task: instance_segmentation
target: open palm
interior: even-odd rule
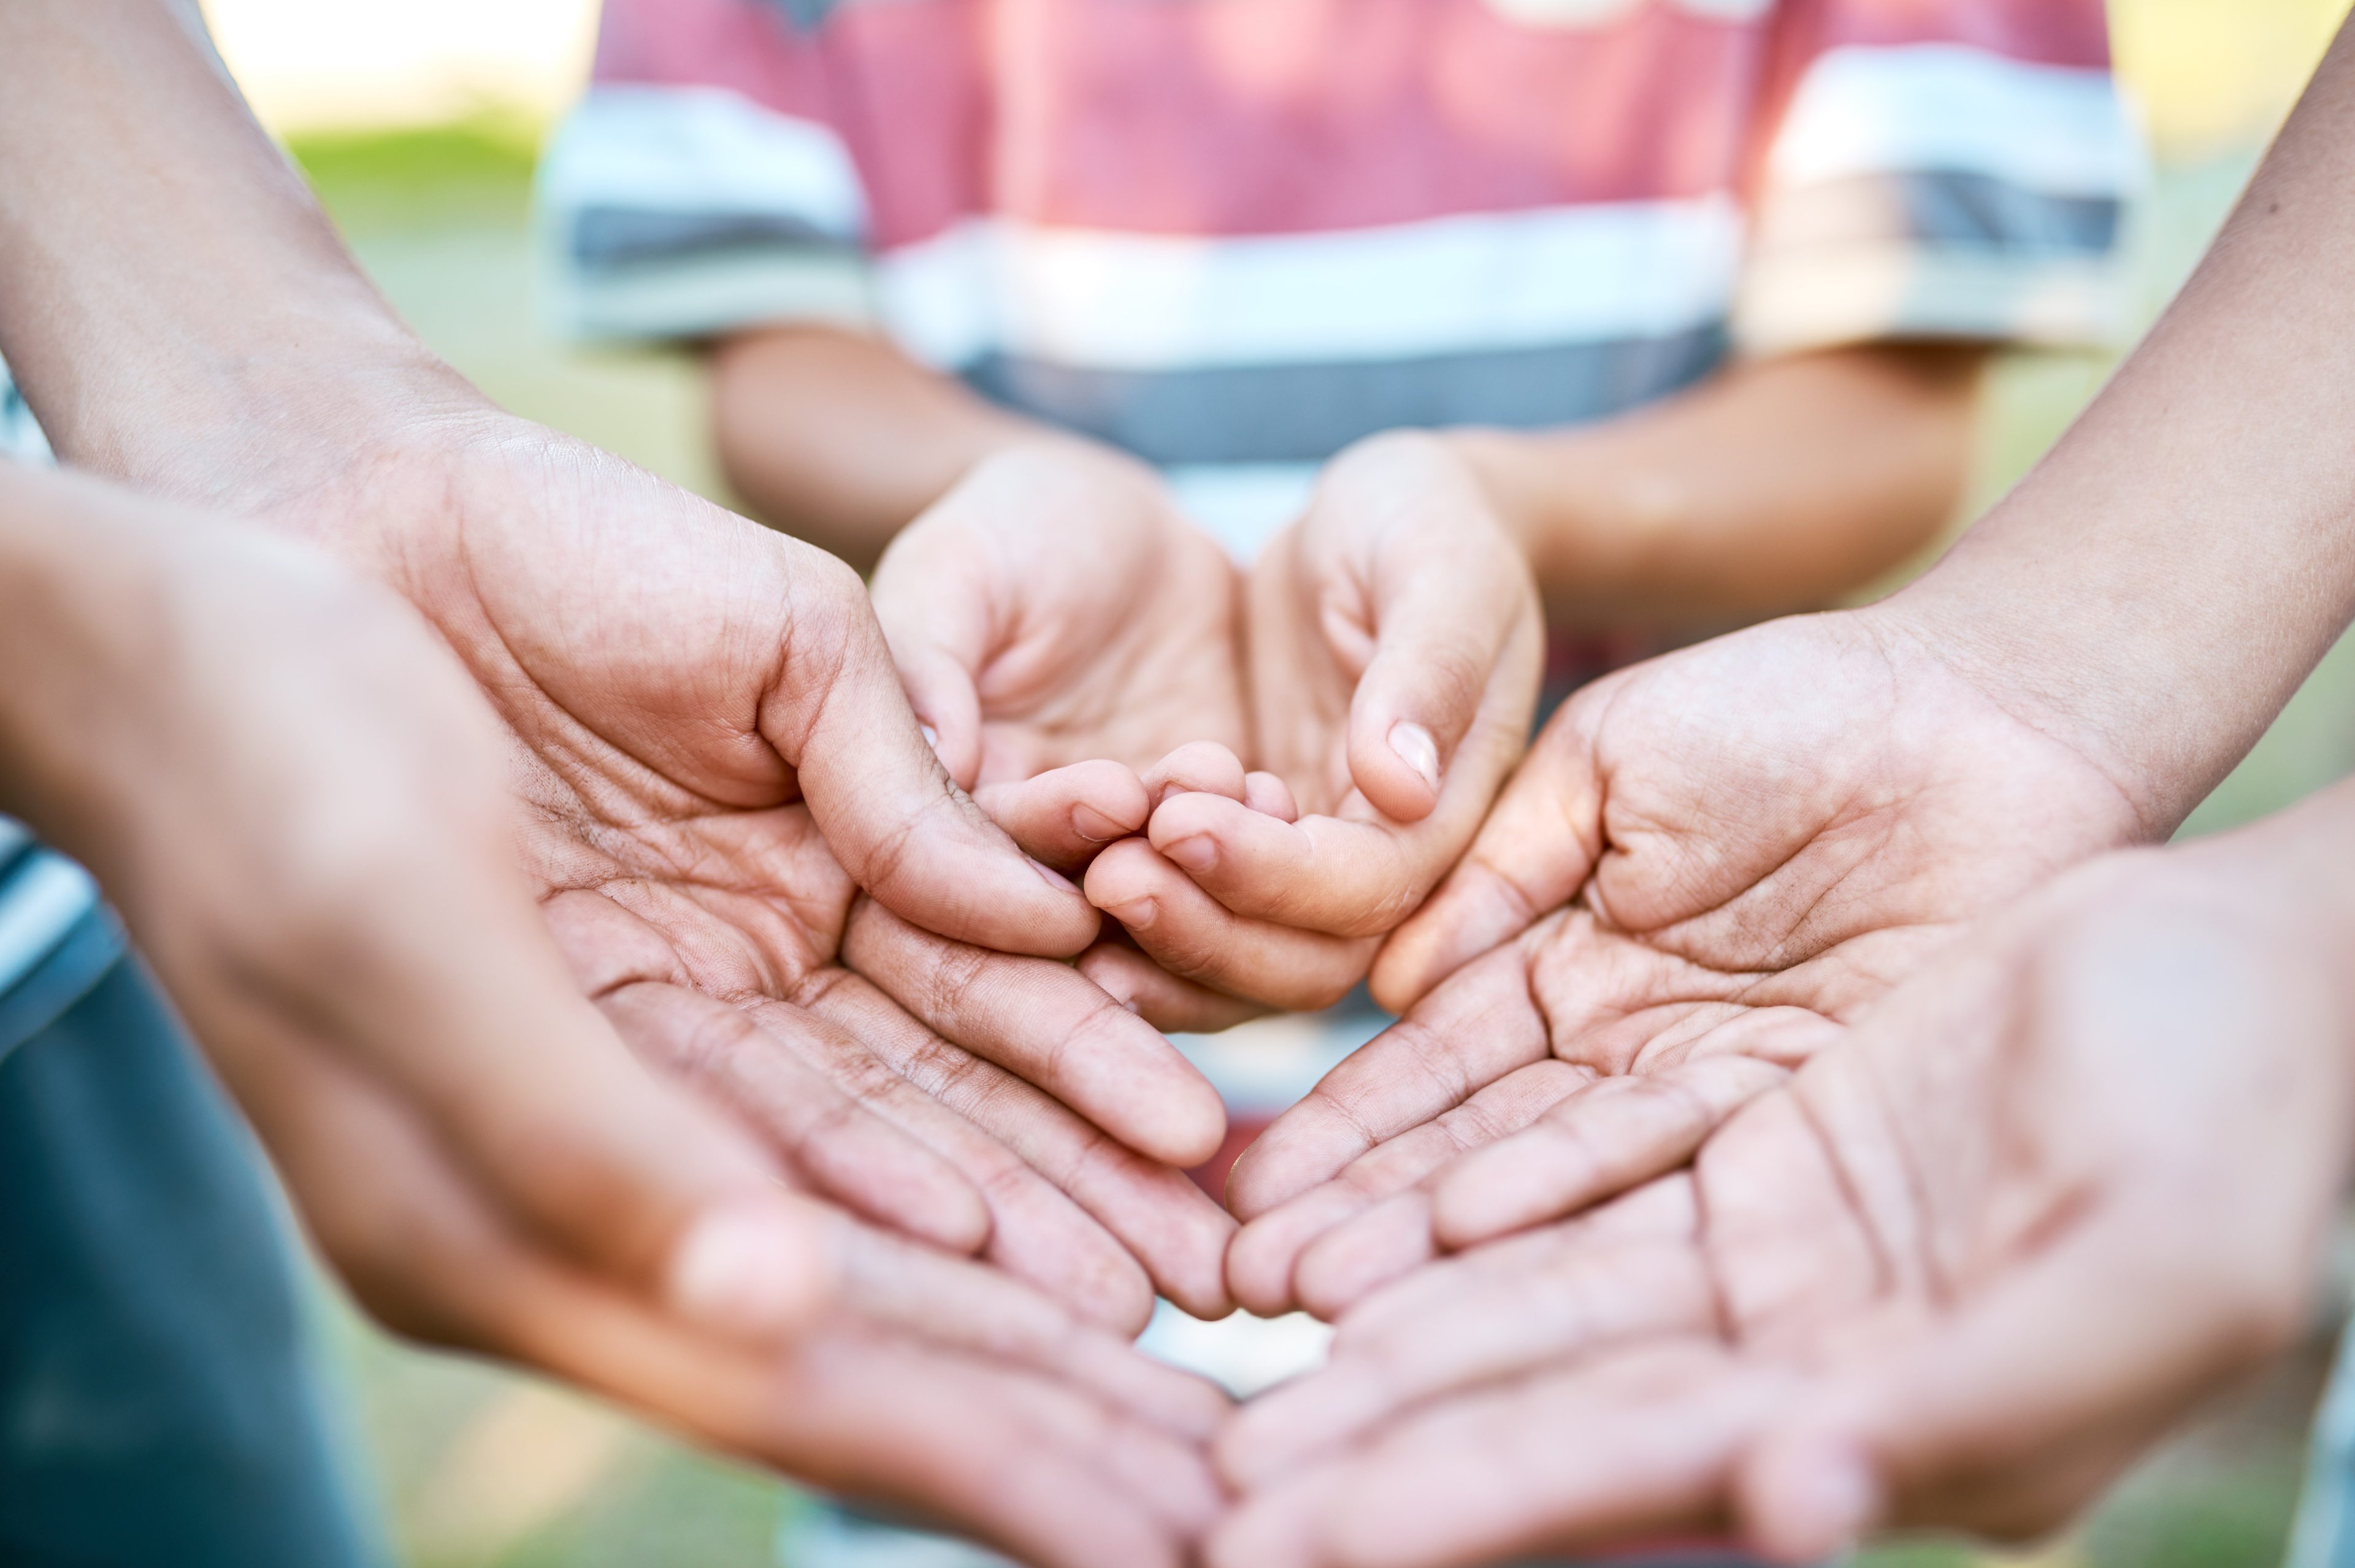
[[[1443,1245],[1458,1245],[1574,1209],[1684,1159],[1718,1120],[1822,1046],[1978,914],[2076,859],[2151,832],[2108,775],[1876,609],[1776,622],[1623,671],[1579,694],[1541,734],[1460,866],[1384,949],[1373,970],[1376,996],[1406,1015],[1278,1121],[1236,1167],[1228,1197],[1247,1223],[1231,1269],[1244,1301],[1263,1312],[1302,1299],[1330,1312]],[[1517,1132],[1512,1146],[1465,1156]]]
[[[2229,851],[2115,857],[2071,875],[1890,996],[1853,1032],[1718,1128],[1694,1164],[1582,1217],[1479,1247],[1388,1287],[1343,1316],[1331,1366],[1245,1411],[1222,1444],[1231,1478],[1254,1490],[1211,1560],[1262,1568],[1468,1563],[1523,1551],[1742,1520],[1754,1544],[1788,1562],[1821,1561],[1873,1522],[1935,1523],[2020,1537],[2064,1520],[2207,1389],[2285,1342],[2302,1325],[2347,1157],[2350,999],[2334,977],[2344,913],[2316,923],[2279,897],[2284,877],[2251,878]]]
[[[414,603],[459,655],[508,729],[514,788],[533,811],[527,865],[576,970],[645,1051],[711,1082],[782,1142],[814,1185],[936,1241],[980,1245],[1114,1322],[1141,1322],[1155,1286],[1205,1311],[1223,1306],[1217,1263],[1226,1224],[1173,1170],[1215,1147],[1223,1122],[1214,1093],[1164,1040],[1060,964],[1013,955],[1077,953],[1095,933],[1096,916],[1067,884],[1030,865],[942,771],[917,729],[858,579],[832,559],[720,511],[595,450],[492,411],[419,424],[378,463],[278,503],[274,517],[360,557]],[[906,1009],[839,963],[846,935]],[[876,902],[853,923],[853,893],[863,887]]]

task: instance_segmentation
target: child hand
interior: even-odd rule
[[[1544,635],[1536,594],[1520,551],[1492,516],[1476,481],[1440,439],[1393,433],[1352,447],[1327,467],[1307,512],[1254,565],[1246,586],[1252,773],[1235,754],[1199,746],[1166,759],[1146,777],[1155,804],[1146,837],[1112,845],[1088,869],[1089,899],[1120,922],[1141,953],[1101,944],[1083,962],[1092,976],[1162,1027],[1216,1028],[1262,1005],[1312,1009],[1337,999],[1364,975],[1380,937],[1410,915],[1465,848],[1524,745],[1537,698]]]

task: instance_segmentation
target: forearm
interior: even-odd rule
[[[2156,835],[2170,830],[2248,748],[2355,613],[2355,446],[2347,437],[2355,400],[2355,55],[2344,32],[2220,238],[2157,326],[2051,454],[1928,576],[1887,604],[1888,615],[2010,692],[2023,715],[2070,739],[2115,778]]]
[[[479,406],[478,398],[409,334],[352,261],[299,177],[248,113],[214,60],[192,12],[162,0],[14,0],[0,8],[0,349],[59,452],[75,464],[182,495],[264,504],[300,490],[306,456],[346,458],[386,410]]]
[[[1522,539],[1555,625],[1714,622],[1820,606],[1902,561],[1934,538],[1956,507],[1967,473],[1980,349],[1965,347],[1855,348],[1741,365],[1665,403],[1593,426],[1535,434],[1469,430],[1450,437],[1473,464],[1507,526]]]
[[[765,521],[830,550],[866,572],[892,537],[986,456],[1028,440],[1068,438],[988,403],[951,379],[918,365],[880,338],[818,325],[748,331],[721,344],[712,359],[712,417],[719,454],[730,484]]]

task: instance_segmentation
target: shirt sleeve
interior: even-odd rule
[[[605,0],[593,85],[551,138],[538,172],[537,206],[545,311],[557,332],[580,339],[705,337],[762,322],[815,320],[866,326],[873,316],[867,252],[869,204],[848,140],[845,71],[818,0]]]
[[[2120,237],[2126,203],[2147,183],[2141,141],[2111,72],[2101,0],[1804,0],[1783,7],[1753,194],[1752,238],[1732,325],[1738,347],[1758,356],[1881,339],[1934,338],[2083,346],[2114,342],[2124,334],[2126,296]]]

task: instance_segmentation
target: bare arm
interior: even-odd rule
[[[1051,434],[1045,428],[990,404],[949,378],[922,367],[878,337],[821,325],[796,325],[746,332],[724,341],[712,358],[713,420],[720,461],[731,485],[762,518],[868,571],[895,535],[985,458],[1017,443]]]
[[[1966,475],[1981,349],[1963,345],[1852,348],[1740,365],[1664,403],[1593,426],[1532,434],[1478,430],[1453,436],[1528,550],[1553,624],[1585,628],[1667,621],[1707,623],[1821,606],[1901,562],[1929,541],[1955,512]]]

